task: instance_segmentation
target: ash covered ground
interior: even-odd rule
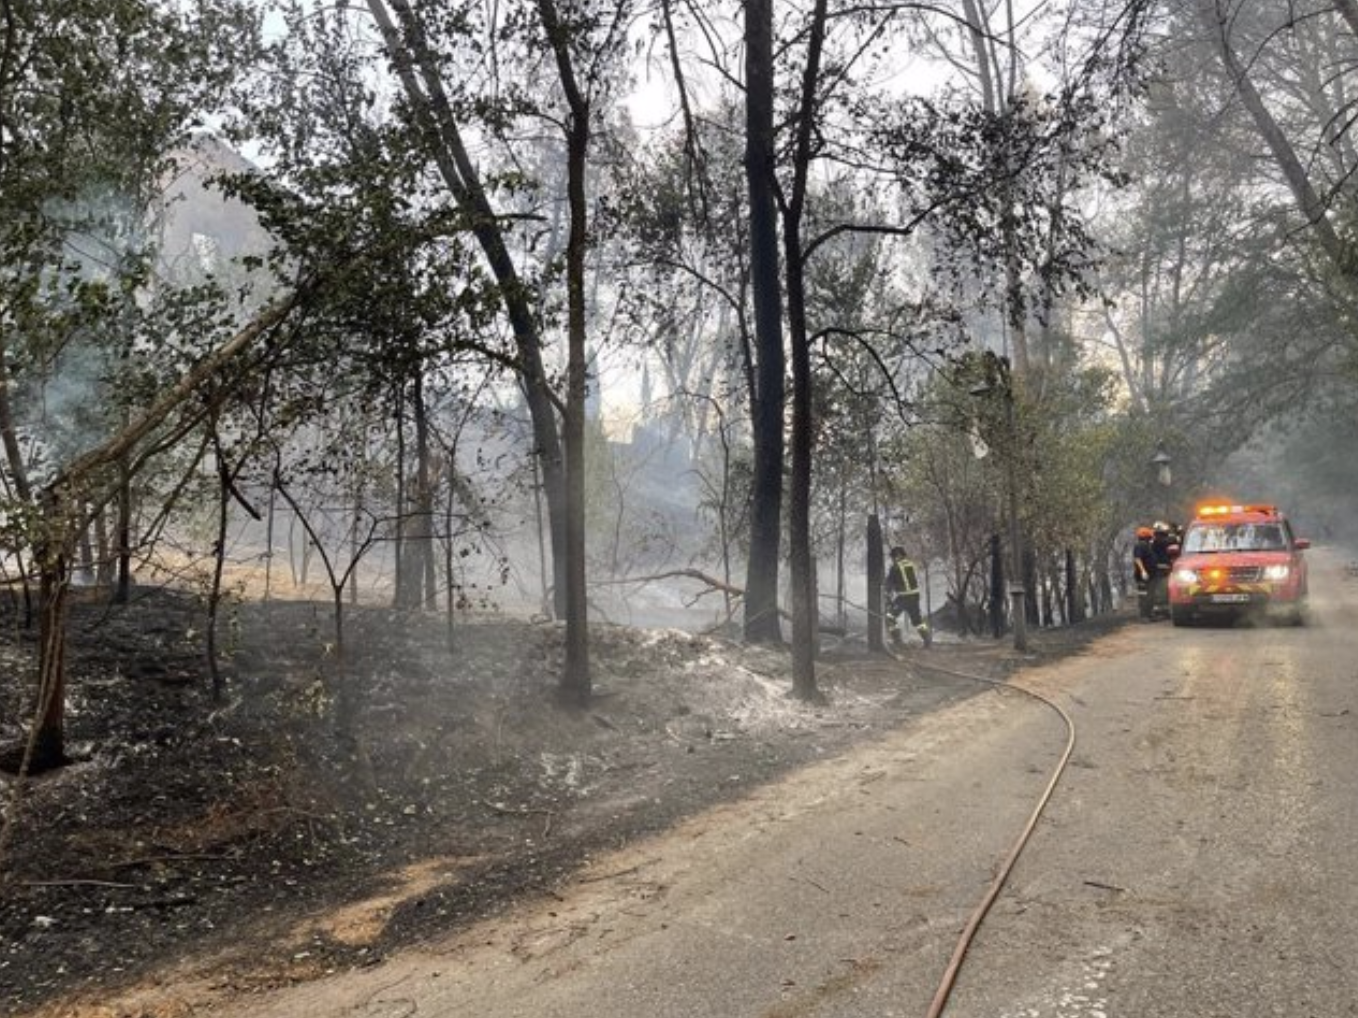
[[[818,673],[826,702],[812,706],[791,698],[787,652],[676,631],[593,625],[591,655],[595,694],[589,709],[563,708],[555,693],[563,652],[561,627],[500,616],[459,618],[452,630],[441,616],[351,607],[345,613],[345,652],[339,655],[329,605],[294,601],[240,604],[221,631],[230,650],[225,697],[214,700],[202,654],[202,606],[189,595],[155,590],[118,609],[87,601],[75,607],[70,637],[69,768],[23,780],[0,776],[4,845],[0,861],[0,1011],[9,1018],[168,1018],[170,1012],[131,1003],[139,986],[191,979],[202,996],[229,997],[363,965],[554,888],[590,856],[667,827],[688,815],[988,687],[959,675],[1002,678],[1016,668],[1070,652],[1128,618],[1121,614],[1032,636],[1032,653],[1020,660],[1005,641],[948,639],[892,657],[867,654],[860,641],[827,639]],[[34,669],[35,637],[13,614],[0,625],[0,743],[15,744]]]

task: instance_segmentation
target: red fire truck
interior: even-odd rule
[[[1311,542],[1295,536],[1287,517],[1273,505],[1215,503],[1201,506],[1186,529],[1169,581],[1169,606],[1171,621],[1177,626],[1212,617],[1232,618],[1246,614],[1278,617],[1299,625],[1305,623],[1308,591],[1307,561],[1303,553]]]

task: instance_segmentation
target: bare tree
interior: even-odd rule
[[[532,289],[524,281],[507,244],[502,217],[497,214],[463,136],[463,128],[441,77],[442,62],[429,44],[420,14],[408,0],[369,0],[367,5],[375,20],[417,122],[424,126],[437,168],[451,194],[463,212],[497,282],[517,345],[518,359],[548,506],[556,611],[566,615],[570,560],[567,550],[567,499],[565,465],[556,413],[557,398],[550,385],[544,362],[540,318],[532,302]]]

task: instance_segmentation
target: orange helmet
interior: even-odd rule
[[[1136,538],[1151,538],[1154,536],[1154,532],[1151,527],[1145,526],[1137,527],[1136,534]]]

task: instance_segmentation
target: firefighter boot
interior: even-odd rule
[[[932,634],[930,626],[926,623],[922,623],[916,627],[925,648],[930,647],[932,642]]]

